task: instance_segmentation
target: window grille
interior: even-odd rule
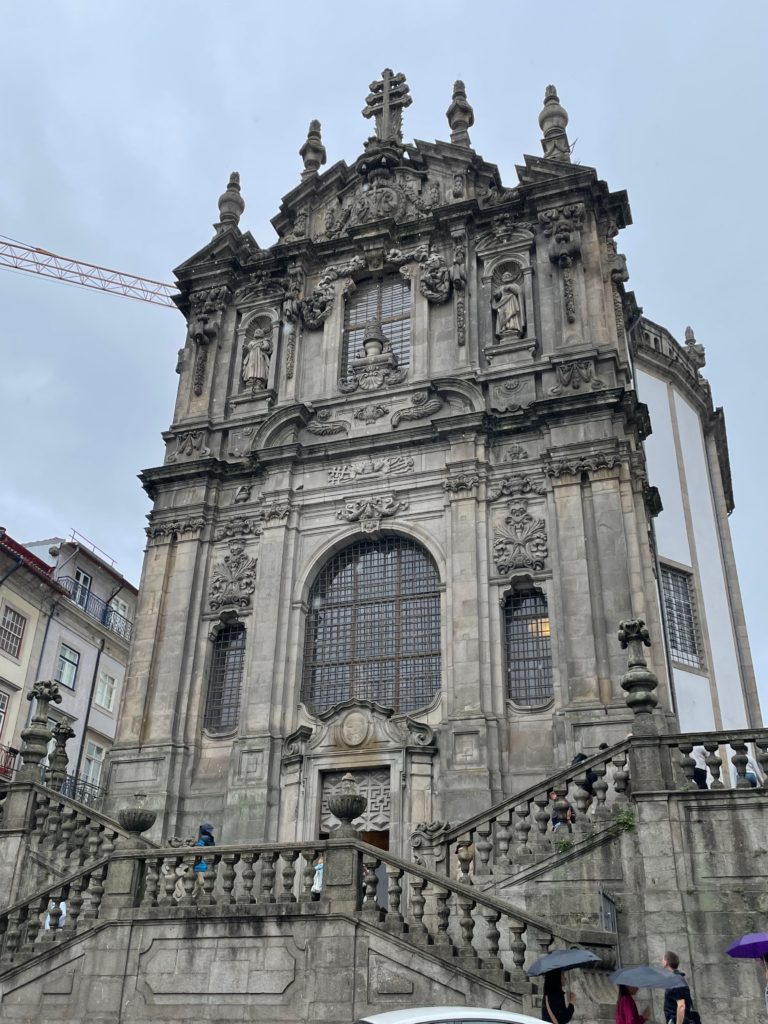
[[[362,341],[366,324],[377,323],[388,340],[401,369],[410,364],[410,291],[404,279],[397,274],[360,283],[352,295],[347,299],[342,350],[342,375],[346,374],[350,359],[364,355]]]
[[[245,628],[241,623],[225,624],[217,633],[213,643],[213,652],[204,717],[204,727],[211,732],[229,731],[237,725],[239,713],[241,688],[244,665],[245,647]]]
[[[698,668],[702,667],[701,643],[692,587],[692,579],[691,574],[661,565],[661,586],[668,640],[672,659],[686,665]]]
[[[441,680],[439,575],[431,558],[418,544],[403,538],[392,537],[357,542],[333,556],[325,565],[310,591],[308,620],[306,630],[303,700],[317,712],[349,699],[367,699],[400,712],[413,711],[428,704],[439,690]]]
[[[553,697],[553,680],[549,616],[546,598],[538,589],[515,590],[507,595],[504,606],[506,665],[508,698],[522,705],[537,706],[547,702]]]
[[[3,610],[2,622],[0,624],[0,648],[14,658],[19,658],[27,618],[7,606]]]
[[[58,663],[54,678],[56,682],[71,689],[75,688],[76,679],[80,657],[80,653],[65,644],[62,644],[59,652]]]

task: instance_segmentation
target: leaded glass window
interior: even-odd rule
[[[441,687],[440,634],[440,582],[436,566],[426,551],[414,542],[402,537],[360,540],[333,556],[324,566],[311,589],[306,631],[303,700],[317,712],[349,699],[366,699],[401,712],[410,712],[429,704]]]
[[[204,727],[210,732],[225,732],[235,728],[238,722],[245,651],[245,627],[240,623],[227,623],[220,628],[213,641],[213,650],[204,717]]]
[[[505,599],[504,610],[507,688],[508,698],[521,705],[536,706],[546,703],[553,697],[553,681],[550,626],[546,597],[536,588],[513,590]]]
[[[359,283],[346,302],[342,356],[342,375],[346,374],[349,360],[364,355],[362,344],[365,326],[372,323],[379,325],[390,345],[401,369],[410,364],[410,291],[407,284],[399,273]]]
[[[700,637],[692,587],[692,579],[689,573],[661,565],[661,588],[664,607],[664,615],[671,656],[673,660],[692,667],[700,668],[702,664]]]

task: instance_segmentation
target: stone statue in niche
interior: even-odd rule
[[[250,338],[246,339],[243,348],[242,368],[241,375],[243,383],[252,390],[266,389],[269,375],[270,359],[273,349],[270,332],[261,327],[257,327]]]
[[[495,334],[498,341],[503,341],[513,337],[522,338],[525,334],[525,318],[524,299],[521,287],[512,271],[506,271],[502,274],[499,284],[494,290],[492,296],[492,307],[496,315]]]

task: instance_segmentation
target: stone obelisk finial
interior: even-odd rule
[[[215,226],[216,232],[220,233],[230,227],[236,227],[245,208],[245,203],[240,193],[240,176],[238,172],[232,172],[226,189],[219,198],[218,205],[221,220]]]
[[[315,175],[320,167],[326,163],[326,150],[322,142],[321,133],[321,123],[317,120],[312,120],[309,125],[307,137],[299,152],[304,164],[304,170],[301,175],[302,181]]]
[[[571,163],[570,148],[566,132],[568,121],[568,114],[560,104],[555,85],[548,85],[545,92],[544,105],[539,117],[539,124],[543,133],[542,146],[544,153],[544,158]]]
[[[467,99],[466,90],[463,81],[458,80],[454,83],[452,101],[446,113],[447,120],[451,129],[451,142],[456,145],[467,147],[471,145],[468,129],[474,124],[474,111]]]

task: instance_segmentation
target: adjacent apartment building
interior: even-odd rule
[[[68,745],[73,786],[80,788],[79,795],[88,798],[101,783],[102,763],[114,739],[124,677],[132,636],[137,590],[116,569],[112,560],[75,532],[68,540],[57,537],[21,544],[4,532],[0,541],[0,740],[6,771],[12,767],[31,710],[24,694],[35,678],[56,679],[63,700],[51,710],[51,726],[58,720],[69,720],[76,735]]]

